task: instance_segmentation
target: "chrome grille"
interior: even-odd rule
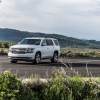
[[[26,49],[24,48],[12,48],[12,53],[17,54],[25,54],[26,53]]]

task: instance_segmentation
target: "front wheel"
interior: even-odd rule
[[[58,53],[55,52],[52,59],[51,60],[52,63],[57,63],[58,61]]]
[[[36,53],[34,62],[37,64],[39,64],[41,61],[41,54],[40,53]]]

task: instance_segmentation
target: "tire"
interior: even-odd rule
[[[39,64],[41,61],[41,53],[39,52],[37,53],[36,53],[34,62],[35,64]]]
[[[11,63],[17,63],[17,60],[10,60]]]
[[[52,63],[57,63],[58,61],[58,54],[59,53],[55,52],[52,59],[51,60]]]

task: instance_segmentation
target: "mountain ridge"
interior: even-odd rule
[[[22,31],[14,29],[4,28],[0,28],[0,40],[3,41],[12,41],[17,42],[26,37],[46,37],[55,38],[59,40],[61,47],[77,47],[81,48],[79,47],[84,48],[100,48],[100,41],[92,40],[77,39],[77,38],[70,37],[58,34],[49,34],[38,32],[34,32]]]

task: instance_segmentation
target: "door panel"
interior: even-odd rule
[[[54,52],[54,45],[52,40],[50,39],[46,39],[48,52],[48,57],[52,57]]]
[[[42,58],[46,58],[48,56],[48,52],[46,40],[44,39],[41,44],[41,46]]]

